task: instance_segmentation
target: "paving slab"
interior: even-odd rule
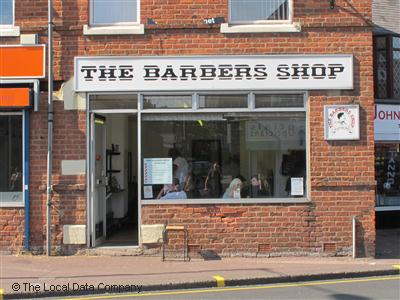
[[[201,287],[216,286],[217,282],[215,276],[221,276],[227,285],[291,281],[310,278],[339,278],[345,276],[392,274],[397,272],[393,266],[400,265],[399,259],[354,259],[347,257],[298,257],[264,258],[223,258],[219,260],[204,260],[196,259],[189,262],[177,261],[168,261],[162,262],[159,257],[133,256],[116,257],[108,256],[68,256],[60,257],[34,256],[26,255],[16,256],[2,255],[0,259],[0,288],[3,288],[6,296],[16,296],[16,292],[31,296],[36,294],[34,290],[37,286],[40,292],[65,285],[74,286],[81,286],[88,285],[96,287],[107,285],[121,285],[142,286],[141,290],[150,290],[172,288]],[[67,295],[60,290],[60,295]],[[15,286],[19,287],[17,292]]]

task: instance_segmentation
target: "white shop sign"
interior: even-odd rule
[[[375,137],[375,141],[400,141],[400,105],[391,105],[377,104],[375,107],[375,116],[374,125]]]
[[[123,91],[145,91],[226,90],[315,90],[338,89],[353,89],[353,55],[272,55],[270,56],[239,56],[165,57],[75,57],[75,91],[80,92]]]

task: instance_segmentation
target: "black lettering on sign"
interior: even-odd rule
[[[183,80],[188,80],[190,77],[192,80],[196,80],[197,78],[196,74],[196,70],[195,66],[191,65],[182,65],[181,67],[180,65],[181,75],[180,79]]]
[[[313,80],[314,79],[324,79],[326,76],[326,68],[324,64],[314,64],[311,69],[312,73]]]
[[[119,75],[119,79],[123,81],[131,81],[133,78],[133,66],[131,65],[120,65],[118,68],[120,72]]]
[[[84,77],[85,81],[92,81],[93,79],[93,73],[96,73],[97,71],[97,70],[96,66],[84,66],[81,68],[81,72],[84,73]]]
[[[254,66],[254,78],[258,80],[264,80],[268,77],[267,68],[265,65],[259,64]]]
[[[160,70],[158,66],[156,65],[145,65],[144,67],[145,73],[144,80],[147,81],[153,81],[159,79],[160,75]]]
[[[117,67],[115,66],[109,66],[108,68],[105,66],[99,66],[100,75],[98,76],[99,81],[106,81],[107,79],[111,81],[115,81],[117,78],[115,72],[116,74]]]
[[[229,64],[225,65],[219,65],[218,67],[219,73],[218,78],[222,80],[231,80],[233,76],[232,72],[233,70],[233,66]]]
[[[177,80],[178,77],[174,72],[172,65],[167,65],[167,69],[166,67],[164,74],[161,76],[162,80],[166,80],[169,79],[173,80]]]
[[[309,77],[308,68],[309,70],[309,65],[307,64],[302,64],[301,66],[298,64],[293,64],[292,67],[293,71],[292,78],[295,79],[300,79],[300,78],[304,79],[308,79]]]
[[[328,67],[329,72],[328,77],[331,79],[336,79],[338,73],[342,73],[344,70],[344,66],[341,64],[329,64]]]
[[[202,65],[200,66],[201,74],[200,79],[203,80],[211,80],[215,79],[216,75],[216,69],[214,65]]]
[[[248,65],[235,65],[235,79],[239,79],[239,80],[243,79],[243,76],[248,79],[251,79],[252,77],[250,73],[251,69]]]
[[[277,73],[278,71],[277,78],[281,80],[286,80],[290,78],[289,66],[286,64],[279,64],[277,68]]]

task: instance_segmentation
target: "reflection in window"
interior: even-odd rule
[[[137,94],[127,95],[121,95],[116,94],[112,95],[90,95],[90,110],[101,109],[137,109]]]
[[[170,182],[147,184],[142,184],[142,199],[162,199],[240,198],[244,201],[248,198],[288,198],[298,196],[305,197],[306,169],[306,146],[305,113],[253,113],[234,113],[152,114],[142,115],[142,162],[154,159],[153,170],[143,170],[146,176],[155,176],[164,169],[171,170]],[[157,159],[170,157],[172,166],[166,166],[166,159],[157,170]]]
[[[272,21],[289,20],[289,0],[229,0],[230,18],[230,22],[241,22],[268,21]]]
[[[165,96],[152,95],[148,96],[143,96],[143,109],[192,109],[192,95],[183,95]]]
[[[13,0],[0,0],[0,26],[5,25],[13,25],[14,18],[13,13]]]
[[[400,37],[393,37],[393,97],[396,99],[400,99]]]
[[[388,36],[376,36],[374,39],[374,48],[375,72],[375,91],[377,99],[400,99],[400,37],[398,36],[386,35]]]
[[[280,108],[291,107],[304,107],[304,100],[303,95],[295,94],[291,94],[289,95],[256,95],[255,100],[255,107],[258,108],[277,108],[282,107]]]
[[[91,0],[91,25],[104,25],[121,24],[134,23],[138,22],[138,0],[116,0],[112,1],[108,0]]]
[[[389,143],[385,144],[376,144],[375,149],[375,172],[377,183],[377,206],[396,206],[400,205],[400,144],[396,143],[391,144]]]
[[[199,108],[247,108],[248,104],[248,99],[247,94],[245,95],[201,95],[199,98]]]
[[[0,115],[0,195],[0,202],[22,202],[22,183],[23,185],[22,176],[23,172],[22,165],[22,115]]]

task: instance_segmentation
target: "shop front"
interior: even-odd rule
[[[345,138],[359,121],[345,108],[340,107],[324,117],[324,105],[311,103],[309,92],[316,90],[353,90],[353,55],[299,55],[287,56],[157,57],[75,57],[75,92],[86,93],[87,105],[87,150],[88,222],[87,226],[88,246],[149,246],[160,243],[161,231],[167,223],[185,225],[189,231],[189,246],[194,249],[211,249],[216,252],[227,254],[271,251],[280,247],[287,252],[319,252],[315,236],[319,230],[313,227],[319,222],[317,208],[320,191],[311,189],[313,177],[329,177],[330,171],[316,173],[320,152],[311,149],[313,138],[310,133],[317,120],[310,120],[310,111],[320,110],[319,125],[345,141],[328,142],[330,136],[324,137],[324,130],[320,132],[322,143],[358,143],[359,136]],[[344,212],[347,217],[343,220],[346,233],[351,232],[351,216]],[[351,247],[345,240],[334,247],[340,252]],[[335,241],[320,244],[323,249],[332,247]],[[339,192],[322,187],[332,197]],[[333,121],[334,129],[327,123]],[[349,179],[348,185],[355,184]]]
[[[400,106],[392,104],[376,104],[375,113],[375,146],[376,164],[377,194],[376,209],[377,211],[400,210]]]
[[[2,217],[2,230],[10,228],[0,241],[0,249],[29,249],[29,183],[29,160],[30,114],[38,109],[39,93],[39,78],[44,78],[45,50],[43,44],[33,46],[0,46],[0,53],[0,171],[0,210]]]
[[[386,256],[390,253],[395,255],[398,242],[398,229],[400,226],[400,221],[399,217],[400,213],[400,106],[393,104],[375,104],[375,121],[374,125],[375,133],[375,174],[377,183],[376,196],[376,208],[377,250],[377,255],[382,256]]]

